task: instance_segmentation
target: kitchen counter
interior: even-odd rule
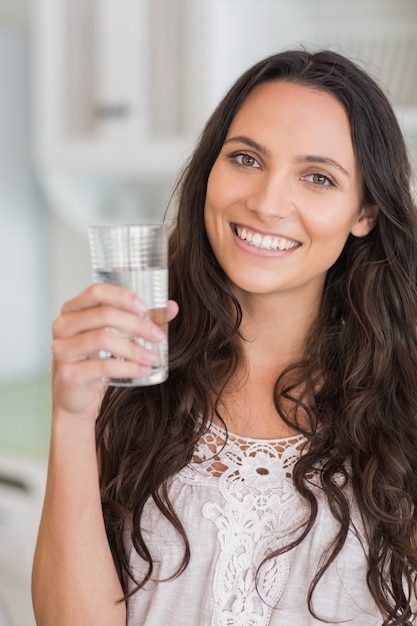
[[[0,384],[0,455],[4,453],[38,459],[46,459],[48,453],[50,430],[51,400],[50,391],[50,376],[46,375],[35,380],[13,382],[6,384]]]

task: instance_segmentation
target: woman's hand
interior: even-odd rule
[[[106,283],[95,283],[86,289],[73,299],[65,303],[58,318],[53,322],[52,377],[52,388],[54,409],[74,416],[95,418],[105,391],[106,385],[103,378],[134,378],[147,376],[157,359],[155,352],[128,339],[128,337],[142,337],[146,342],[157,343],[166,337],[162,329],[146,317],[146,306],[134,293],[126,289]],[[175,302],[168,301],[167,320],[173,319],[179,310]],[[100,351],[105,351],[122,358],[100,358]]]

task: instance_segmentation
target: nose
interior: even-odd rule
[[[292,196],[290,181],[286,179],[284,174],[275,171],[264,175],[257,182],[256,186],[252,188],[247,198],[247,206],[249,210],[257,214],[262,220],[283,219],[290,217],[294,211],[294,202]]]

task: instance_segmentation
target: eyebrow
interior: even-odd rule
[[[246,136],[238,136],[227,139],[224,143],[225,145],[229,143],[243,143],[265,155],[269,155],[270,151],[264,146],[260,144],[254,140]]]
[[[343,173],[346,177],[350,178],[350,174],[340,163],[329,157],[318,155],[303,155],[295,158],[295,162],[298,163],[306,162],[311,163],[317,163],[334,167]],[[224,145],[231,143],[242,143],[256,150],[265,155],[270,155],[270,151],[264,146],[252,139],[246,136],[238,136],[227,139],[224,143]]]
[[[347,178],[351,178],[349,172],[338,162],[329,157],[326,157],[318,155],[306,155],[297,157],[296,162],[304,162],[319,163],[324,165],[328,165],[336,168],[344,174]]]

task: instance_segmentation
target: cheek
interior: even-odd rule
[[[204,213],[204,223],[207,236],[212,248],[214,243],[219,237],[219,221],[217,217],[217,213],[212,201],[211,197],[207,196],[206,199]]]
[[[219,229],[224,211],[228,204],[228,203],[223,190],[227,187],[221,179],[221,177],[214,167],[209,177],[207,185],[204,214],[204,221],[207,233],[208,233],[210,239],[210,232]]]
[[[341,254],[344,248],[351,231],[352,223],[352,216],[347,216],[337,212],[329,219],[317,219],[310,225],[309,234],[312,250],[319,263],[327,270],[335,263]]]
[[[304,213],[303,218],[304,225],[307,231],[316,238],[321,239],[328,239],[330,246],[333,239],[335,244],[341,241],[345,241],[348,237],[354,224],[356,223],[359,215],[359,210],[354,206],[347,207],[343,204],[332,203],[331,206],[325,209],[312,210]]]
[[[209,183],[207,187],[206,196],[206,202],[207,210],[211,213],[219,212],[223,204],[221,189],[221,182],[216,182],[216,178],[214,177]]]
[[[207,183],[206,194],[206,200],[210,205],[211,212],[221,212],[241,201],[245,194],[245,189],[242,183],[242,177],[237,176],[231,169],[229,164],[224,161],[224,156],[215,162],[210,173]]]

